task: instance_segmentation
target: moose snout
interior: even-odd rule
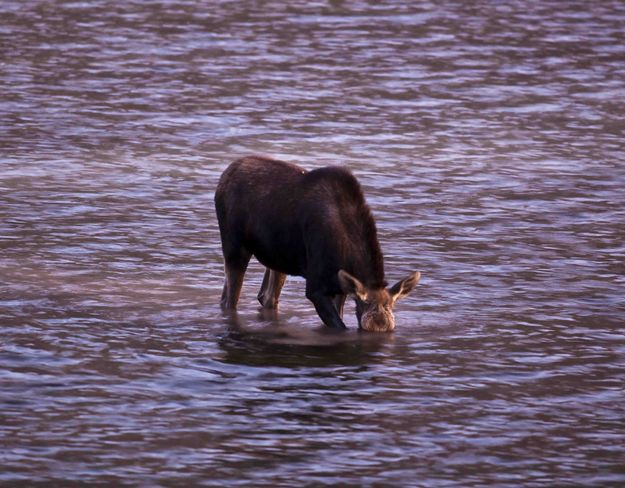
[[[390,332],[394,330],[395,326],[395,322],[393,314],[385,311],[381,313],[365,313],[362,317],[360,326],[362,330],[370,332]]]

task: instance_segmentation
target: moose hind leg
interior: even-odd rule
[[[237,305],[240,295],[244,277],[251,256],[247,253],[242,253],[235,258],[226,259],[225,270],[225,281],[221,301],[221,307],[224,309],[235,309]]]
[[[279,298],[281,291],[286,279],[286,274],[278,272],[269,268],[266,268],[261,287],[257,297],[263,308],[269,309],[273,309],[277,308]]]

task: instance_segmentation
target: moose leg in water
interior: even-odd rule
[[[281,291],[286,279],[286,274],[278,272],[269,268],[267,268],[265,272],[260,290],[257,297],[263,308],[269,309],[273,309],[277,308],[279,298]]]
[[[347,329],[335,305],[333,297],[322,293],[316,290],[309,290],[307,286],[306,297],[312,302],[319,316],[326,325],[332,328],[339,329]]]
[[[239,236],[234,233],[230,232],[229,225],[230,223],[222,205],[216,205],[225,264],[225,280],[221,300],[221,306],[225,309],[235,309],[239,299],[245,273],[252,255],[243,245]]]
[[[221,302],[221,306],[225,309],[235,309],[239,299],[244,277],[251,255],[251,254],[243,252],[239,255],[234,257],[226,258],[225,271],[226,277],[222,293]]]
[[[339,295],[335,295],[334,299],[333,299],[335,307],[340,317],[342,318],[343,316],[344,305],[347,297],[343,294],[337,294]]]

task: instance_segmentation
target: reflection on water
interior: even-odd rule
[[[9,0],[0,3],[0,350],[1,486],[105,484],[244,486],[343,485],[407,486],[536,485],[619,486],[623,484],[625,337],[622,332],[625,240],[625,103],[625,7],[618,1],[546,4],[521,2],[426,3],[308,2],[55,2]],[[347,164],[361,181],[377,219],[389,283],[418,268],[424,276],[413,294],[397,305],[397,332],[374,336],[357,332],[352,304],[346,310],[349,332],[337,335],[322,328],[298,278],[288,279],[278,316],[259,315],[255,298],[263,274],[260,265],[250,266],[238,315],[223,315],[218,306],[222,283],[221,253],[212,199],[218,176],[231,160],[250,153],[265,153],[311,167]]]
[[[340,365],[369,365],[379,359],[384,358],[383,350],[385,346],[394,342],[394,336],[390,334],[369,334],[353,329],[348,332],[336,331],[322,325],[312,328],[301,325],[301,318],[296,318],[298,325],[292,324],[288,314],[262,310],[248,318],[242,318],[238,313],[226,314],[227,333],[221,335],[218,343],[225,355],[220,359],[225,362],[257,366],[306,367]]]

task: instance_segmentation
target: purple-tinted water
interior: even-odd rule
[[[9,486],[563,486],[622,486],[625,482],[625,336],[623,332],[625,268],[625,8],[621,2],[386,2],[51,2],[7,0],[0,4],[0,483]],[[259,264],[251,265],[237,317],[223,317],[218,305],[224,273],[212,197],[219,174],[232,159],[252,153],[270,154],[312,168],[332,164],[348,165],[361,181],[378,222],[389,282],[420,269],[422,284],[397,306],[397,331],[388,337],[356,333],[352,307],[348,309],[348,334],[327,335],[305,294],[302,279],[288,279],[278,317],[259,316],[255,298],[263,272]]]

